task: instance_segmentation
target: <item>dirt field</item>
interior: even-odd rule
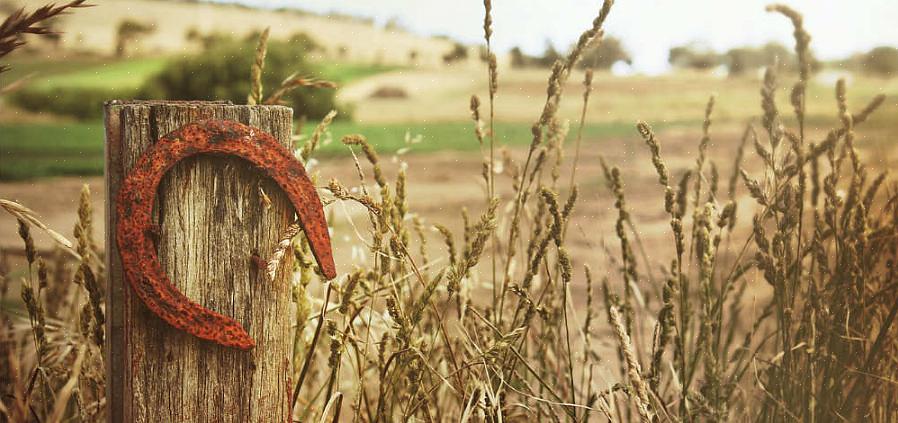
[[[707,73],[683,72],[658,77],[638,76],[614,76],[606,72],[596,72],[588,110],[588,122],[595,123],[634,122],[641,119],[654,124],[684,122],[699,125],[709,96],[716,95],[714,118],[716,123],[741,125],[761,112],[758,90],[762,84],[759,75],[734,78],[717,77]],[[484,68],[448,67],[443,69],[403,69],[377,75],[354,82],[338,90],[338,100],[353,107],[355,120],[362,123],[377,123],[467,120],[471,94],[477,94],[485,104],[487,97],[487,72]],[[848,81],[848,102],[859,109],[877,94],[887,95],[886,101],[870,123],[880,125],[894,125],[888,117],[898,115],[898,78],[884,79],[822,71],[808,88],[808,115],[820,129],[829,128],[823,122],[835,122],[836,109],[834,87],[837,78],[846,77]],[[548,69],[499,67],[499,91],[496,98],[496,120],[531,124],[540,113],[545,100]],[[565,98],[560,105],[559,114],[564,118],[576,120],[582,107],[583,71],[574,71],[565,85]],[[786,74],[779,77],[778,101],[783,114],[790,116],[788,94],[796,76]],[[406,98],[377,98],[371,95],[379,88],[397,88],[406,92]]]
[[[599,275],[613,271],[606,263],[606,249],[616,255],[619,245],[614,233],[614,224],[617,216],[599,164],[599,155],[603,155],[610,166],[620,167],[626,186],[628,207],[638,227],[649,261],[659,266],[666,265],[672,251],[667,216],[663,209],[663,195],[653,173],[645,172],[650,160],[644,144],[635,137],[623,139],[590,140],[585,142],[576,179],[580,192],[568,237],[570,250],[577,268],[588,262]],[[408,195],[411,211],[422,218],[426,224],[441,222],[460,235],[462,223],[460,210],[467,207],[473,217],[482,211],[486,194],[480,174],[480,159],[477,154],[444,152],[432,154],[412,154],[399,158],[383,157],[387,177],[394,178],[399,159],[408,163]],[[82,184],[87,183],[92,190],[96,222],[103,222],[104,204],[103,178],[57,178],[26,182],[0,183],[0,197],[18,201],[36,211],[44,223],[69,237],[76,220],[77,201]],[[358,205],[335,202],[328,207],[334,229],[334,245],[339,272],[346,272],[361,261],[371,259],[358,234],[367,235],[367,217]],[[686,167],[694,166],[692,159],[700,134],[667,132],[663,136],[663,150],[673,174],[678,177]],[[326,159],[315,167],[321,186],[334,177],[350,187],[359,185],[354,163],[348,158]],[[738,143],[739,131],[727,130],[717,135],[720,142],[711,150],[712,158],[721,167],[720,188],[723,194],[729,177],[729,162]],[[21,249],[21,242],[16,233],[15,220],[4,214],[0,218],[0,248]],[[501,208],[511,209],[510,180],[501,174],[496,181],[504,200]],[[445,249],[435,233],[427,242],[432,258],[442,257]],[[748,219],[753,200],[740,194],[740,219]],[[559,186],[566,198],[570,167],[562,168]],[[49,248],[53,244],[44,234],[34,233],[38,247]],[[522,160],[525,150],[513,150],[515,160]],[[95,237],[103,240],[102,225],[97,224]],[[507,233],[507,229],[500,226],[499,233]],[[324,199],[331,197],[322,190]],[[577,280],[582,279],[582,272],[578,272]],[[362,166],[370,174],[370,168]]]
[[[709,155],[720,171],[719,183],[721,195],[725,194],[744,123],[760,111],[756,78],[722,80],[696,74],[682,74],[658,78],[597,76],[587,118],[590,123],[626,122],[630,126],[639,118],[654,124],[678,123],[659,132],[663,155],[675,181],[694,164],[705,102],[711,93],[718,92]],[[577,174],[580,195],[568,233],[567,247],[578,269],[588,262],[599,275],[617,272],[606,257],[619,257],[619,245],[613,230],[617,214],[599,165],[599,155],[604,156],[609,165],[621,168],[629,207],[643,244],[637,254],[655,269],[668,265],[673,246],[663,205],[663,190],[658,186],[647,149],[633,128],[631,136],[584,140],[582,156]],[[340,89],[340,100],[355,105],[355,120],[366,125],[416,122],[463,121],[469,118],[468,103],[473,92],[485,99],[485,71],[457,68],[450,70],[401,70],[366,78]],[[442,151],[428,154],[410,154],[399,158],[385,157],[385,169],[392,178],[401,160],[408,163],[410,211],[419,215],[429,227],[435,221],[446,225],[461,236],[461,208],[468,207],[473,217],[480,213],[486,194],[480,174],[481,158],[475,153]],[[20,182],[0,182],[0,198],[12,199],[34,209],[50,227],[69,235],[76,219],[78,193],[83,182],[91,185],[97,222],[103,222],[103,178],[86,178],[58,178]],[[545,70],[501,70],[496,119],[528,126],[539,113],[545,98]],[[344,273],[363,260],[371,259],[360,234],[366,237],[368,221],[360,207],[338,203],[330,205],[338,270]],[[877,169],[898,168],[898,148],[886,135],[895,126],[891,118],[898,109],[898,95],[889,97],[879,112],[860,130],[859,147]],[[820,140],[836,119],[832,86],[820,81],[811,86],[809,139]],[[562,195],[566,197],[575,130],[582,92],[581,73],[576,71],[568,82],[560,113],[573,126],[568,142],[566,166],[561,171]],[[321,186],[334,177],[348,186],[359,185],[354,166],[349,156],[327,158],[316,167]],[[849,103],[858,109],[877,93],[898,94],[898,79],[878,81],[859,80],[851,85]],[[0,215],[0,247],[21,249],[14,220]],[[740,227],[747,227],[753,204],[740,180],[738,200]],[[406,98],[392,99],[371,98],[371,92],[383,86],[397,86],[409,93]],[[505,174],[497,178],[503,203],[500,210],[510,210],[510,182]],[[443,257],[443,244],[434,233],[427,244],[433,258]],[[750,170],[760,166],[750,146],[743,166]],[[516,160],[522,160],[525,151],[517,146],[512,152]],[[44,235],[35,235],[40,246],[49,247],[49,241]],[[779,100],[784,115],[789,112],[786,98]],[[471,138],[439,142],[475,142],[472,134]],[[507,227],[500,226],[498,233],[507,235]],[[576,281],[582,281],[582,271],[577,270]]]

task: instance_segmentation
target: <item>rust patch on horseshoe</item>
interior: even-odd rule
[[[172,326],[200,338],[230,347],[250,350],[256,344],[239,322],[221,314],[207,309],[189,299],[171,284],[159,262],[154,244],[150,237],[153,227],[152,210],[158,186],[165,173],[183,158],[203,153],[235,155],[249,161],[277,182],[288,197],[295,209],[314,256],[325,277],[332,280],[336,275],[327,226],[321,202],[301,163],[270,135],[259,129],[231,121],[207,120],[186,125],[161,138],[140,157],[125,180],[118,195],[116,239],[126,279],[144,304],[155,314]]]

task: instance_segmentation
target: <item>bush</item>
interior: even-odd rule
[[[453,46],[452,50],[443,55],[443,60],[446,65],[450,64],[467,59],[468,57],[468,51],[467,47],[463,44],[456,42]]]
[[[863,61],[864,69],[868,72],[884,76],[893,76],[898,75],[898,48],[884,46],[875,48],[865,55],[864,54]]]
[[[511,66],[515,68],[535,67],[540,68],[551,68],[557,60],[561,60],[564,58],[558,50],[547,39],[543,53],[541,56],[531,56],[526,54],[518,47],[512,48],[510,52],[511,58]]]
[[[549,40],[546,40],[543,54],[541,57],[537,57],[535,61],[535,65],[544,68],[550,68],[554,65],[556,61],[563,60],[564,58],[562,55],[554,46]]]
[[[610,69],[616,62],[623,62],[630,64],[632,60],[629,54],[624,47],[620,39],[612,36],[607,36],[594,42],[584,53],[579,66],[583,68]]]
[[[795,54],[782,44],[775,42],[771,42],[759,47],[738,47],[729,50],[724,54],[729,73],[732,76],[742,75],[765,67],[777,65],[777,70],[786,71],[797,71],[798,60]]]
[[[23,89],[16,92],[10,98],[13,104],[25,110],[35,112],[44,112],[73,117],[80,120],[100,119],[103,115],[103,102],[115,98],[131,97],[134,93],[123,94],[122,89],[117,89],[90,87],[59,87],[51,89]]]
[[[713,68],[721,63],[720,55],[713,51],[702,46],[690,45],[672,47],[669,51],[668,61],[673,67],[683,69],[707,70]]]
[[[152,33],[156,30],[154,25],[130,19],[124,19],[118,26],[116,33],[116,57],[122,57],[126,55],[128,51],[128,47],[133,41],[137,40],[141,37]]]
[[[511,66],[514,68],[521,68],[526,66],[528,61],[529,57],[524,54],[520,47],[515,46],[511,49],[509,53],[511,57]]]
[[[396,99],[407,98],[408,94],[404,88],[393,86],[381,86],[371,93],[370,98],[392,99]]]
[[[158,74],[145,83],[138,97],[149,99],[185,100],[229,100],[238,104],[244,104],[250,91],[250,71],[254,58],[255,42],[229,42],[212,48],[199,55],[172,61]],[[279,87],[284,79],[294,73],[303,76],[314,76],[318,74],[317,69],[305,60],[304,54],[305,50],[286,43],[269,41],[262,79],[263,91],[269,93]],[[331,89],[300,88],[286,95],[282,99],[286,105],[293,107],[296,117],[319,119],[335,108],[335,91]],[[349,113],[341,108],[339,116],[345,118]]]

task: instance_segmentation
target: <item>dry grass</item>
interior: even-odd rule
[[[36,252],[31,234],[32,227],[48,230],[24,209],[15,204],[4,204],[4,209],[18,218],[20,236],[24,242],[27,270],[19,288],[24,310],[8,306],[13,303],[7,297],[12,280],[4,263],[0,263],[0,342],[0,379],[2,401],[0,405],[0,418],[9,422],[40,421],[58,422],[77,417],[77,421],[96,421],[104,415],[105,380],[103,359],[104,321],[103,293],[105,282],[102,263],[96,253],[96,243],[92,240],[90,194],[85,185],[78,210],[79,221],[74,230],[76,241],[73,252],[68,240],[54,233],[62,248],[47,257]]]
[[[422,36],[400,29],[388,29],[373,23],[344,17],[311,14],[298,11],[245,7],[238,4],[221,4],[224,2],[194,2],[168,1],[162,4],[155,0],[103,0],[100,7],[69,15],[58,24],[63,32],[61,42],[64,47],[79,53],[110,55],[115,52],[118,25],[124,21],[129,20],[152,26],[155,30],[151,33],[145,34],[128,47],[133,54],[157,56],[178,55],[201,48],[187,36],[192,30],[204,35],[226,34],[241,39],[257,34],[267,27],[271,26],[271,39],[287,41],[296,33],[304,33],[322,46],[322,50],[310,53],[309,57],[324,58],[333,61],[406,66],[410,64],[410,52],[416,52],[415,65],[433,68],[443,67],[442,56],[453,48],[453,41]],[[13,2],[34,11],[48,0],[17,0]],[[477,64],[476,57],[469,61],[472,66]]]
[[[493,142],[493,98],[502,85],[499,73],[488,65],[489,115],[485,117],[478,97],[471,98],[472,142],[481,142],[483,203],[460,211],[463,230],[454,234],[446,225],[425,223],[409,206],[406,169],[386,172],[389,165],[361,135],[344,137],[343,143],[354,152],[357,180],[329,182],[325,200],[332,214],[346,204],[363,208],[366,222],[349,222],[366,261],[337,280],[325,284],[323,299],[311,294],[320,283],[303,237],[282,241],[278,254],[296,253],[294,365],[294,415],[300,421],[607,421],[893,421],[898,419],[898,344],[895,260],[898,254],[898,192],[886,175],[870,176],[856,149],[863,124],[883,100],[876,97],[860,110],[847,103],[846,85],[840,81],[834,91],[839,125],[820,140],[805,133],[807,73],[801,72],[789,90],[789,113],[780,112],[778,76],[768,70],[761,89],[761,120],[747,128],[730,170],[709,159],[713,145],[714,104],[727,93],[708,101],[696,159],[687,171],[674,175],[664,157],[664,142],[645,121],[635,125],[652,158],[642,166],[655,173],[664,194],[655,203],[670,225],[670,257],[649,259],[627,198],[629,188],[619,167],[601,161],[614,203],[616,246],[606,246],[601,271],[582,268],[587,282],[585,308],[573,307],[571,284],[579,270],[570,258],[568,228],[578,200],[577,175],[562,175],[568,129],[557,114],[580,47],[555,65],[548,80],[544,107],[532,126],[532,141],[523,160],[515,161]],[[24,314],[3,308],[2,405],[8,420],[64,417],[92,422],[102,410],[102,274],[90,230],[89,197],[83,195],[76,232],[78,261],[73,275],[46,265],[34,250],[29,231],[34,221],[20,223],[29,268],[22,285]],[[809,46],[798,14],[784,6],[774,6],[794,23],[799,58]],[[607,0],[581,41],[584,46],[598,37],[612,4]],[[321,124],[298,154],[309,163],[333,116]],[[746,294],[754,281],[763,281],[772,294],[753,304]],[[741,191],[755,199],[751,208],[736,200]],[[487,44],[492,31],[488,14],[483,23]],[[764,163],[758,171],[744,164],[750,158]],[[279,255],[270,262],[270,271],[281,271]],[[438,255],[428,245],[436,240],[445,247]],[[3,293],[12,280],[4,276]]]
[[[26,34],[48,35],[55,32],[42,25],[55,17],[65,14],[67,9],[89,7],[90,5],[85,3],[86,0],[74,0],[58,6],[52,4],[41,7],[31,13],[26,13],[24,8],[19,9],[4,19],[0,26],[0,59],[14,50],[24,45],[26,41],[21,37]],[[0,74],[8,67],[0,65]]]

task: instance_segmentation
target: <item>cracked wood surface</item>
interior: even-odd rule
[[[240,322],[259,345],[250,351],[227,348],[176,330],[150,312],[125,282],[117,247],[112,236],[116,227],[114,202],[124,176],[144,151],[160,137],[190,122],[208,119],[226,119],[257,127],[274,136],[281,144],[291,147],[292,110],[281,106],[236,106],[224,103],[200,102],[110,102],[106,107],[107,267],[108,271],[107,308],[108,312],[107,383],[110,421],[159,422],[278,422],[288,421],[291,340],[290,331],[290,284],[283,274],[274,281],[267,281],[264,270],[254,267],[249,258],[254,251],[264,258],[271,254],[282,231],[292,220],[293,208],[276,183],[243,159],[228,156],[202,155],[182,160],[166,174],[159,186],[153,219],[160,228],[157,245],[160,263],[174,285],[190,299]],[[263,208],[260,187],[272,200],[271,209]]]

